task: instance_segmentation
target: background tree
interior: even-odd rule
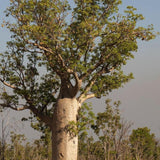
[[[39,155],[43,155],[41,156],[45,159],[51,159],[52,151],[51,137],[52,135],[51,136],[51,131],[49,127],[47,127],[43,124],[40,121],[39,123],[33,124],[32,125],[33,128],[41,132],[41,136],[39,140],[38,139],[34,142],[38,149]]]
[[[96,117],[92,110],[92,108],[91,104],[84,103],[80,109],[78,113],[78,117],[76,125],[77,125],[78,133],[78,139],[79,143],[78,148],[79,153],[78,160],[82,160],[89,159],[89,158],[93,159],[93,152],[91,148],[91,147],[94,143],[94,138],[90,135],[91,131],[91,127],[95,122]]]
[[[23,146],[22,143],[23,141],[24,143],[25,139],[24,135],[18,134],[20,135],[18,135],[13,132],[11,132],[11,145],[12,143],[10,152],[12,152],[13,158],[14,159],[20,160],[24,159],[24,153],[25,151]]]
[[[116,138],[114,144],[115,142],[116,148],[115,146],[115,151],[117,159],[118,160],[131,160],[132,158],[132,156],[130,148],[130,143],[129,138],[131,131],[131,130],[133,123],[131,122],[129,122],[125,120],[122,118],[121,117],[120,125],[121,125],[120,129],[118,129]]]
[[[80,122],[74,125],[80,126],[78,130],[73,130],[73,133],[78,132],[79,134],[79,153],[78,160],[101,160],[105,159],[104,155],[106,154],[104,148],[104,141],[110,143],[110,160],[129,160],[144,159],[149,160],[153,159],[155,160],[159,160],[160,156],[160,146],[159,141],[155,137],[153,133],[152,135],[147,127],[143,128],[139,128],[130,132],[131,123],[123,120],[119,112],[118,108],[109,104],[108,100],[108,109],[101,113],[99,113],[95,116],[91,110],[91,106],[87,106],[87,104],[83,105],[79,112],[78,121]],[[11,160],[9,159],[18,160],[18,159],[25,160],[32,160],[30,159],[39,160],[51,160],[51,132],[48,127],[44,126],[44,124],[35,122],[34,124],[32,118],[32,127],[42,133],[41,139],[37,139],[32,143],[26,142],[25,136],[20,134],[16,134],[15,132],[11,132],[10,137],[11,141],[7,141],[5,145],[5,160]],[[120,117],[119,124],[115,135],[111,134],[107,134],[107,132],[105,132],[107,139],[105,139],[102,133],[96,137],[90,130],[91,125],[95,130],[97,130],[96,126],[93,127],[93,121],[95,120],[95,117],[97,117],[97,120],[101,122],[101,126],[98,128],[102,128],[102,123],[104,123],[107,131],[107,125],[113,124],[113,126],[109,128],[113,128],[115,124],[114,125],[115,118],[111,118],[117,114],[117,112]],[[106,119],[109,119],[109,123],[105,122]],[[3,146],[0,145],[0,151]],[[103,143],[101,142],[103,138]]]
[[[13,118],[11,122],[11,120],[8,115],[9,115],[9,110],[5,111],[7,112],[1,113],[0,111],[0,118],[1,116],[0,123],[0,136],[1,134],[0,139],[0,160],[4,160],[6,159],[6,155],[7,141],[9,141],[9,137],[11,130],[15,130],[19,129],[16,127],[18,126],[14,124],[16,123],[13,123]],[[17,125],[19,123],[16,122]]]
[[[8,132],[7,127],[10,127],[8,125],[8,121],[6,124],[6,120],[3,116],[2,118],[1,123],[1,130],[0,145],[0,160],[5,160],[6,147],[7,143],[6,141],[7,141],[8,134],[9,130]]]
[[[11,132],[10,137],[11,141],[7,143],[6,143],[5,160],[32,160],[30,159],[39,160],[50,160],[51,158],[51,157],[48,153],[47,157],[45,152],[45,155],[44,152],[46,148],[47,147],[42,144],[44,143],[41,143],[41,140],[35,140],[34,143],[30,143],[25,141],[26,139],[24,135],[22,134],[16,134],[15,132]]]
[[[135,130],[133,130],[131,135],[130,136],[130,140],[132,148],[132,153],[134,157],[135,160],[140,159],[138,160],[144,159],[148,160],[153,159],[155,159],[154,154],[154,152],[156,145],[155,135],[150,133],[150,129],[149,129],[146,127],[142,128],[139,128]]]
[[[106,100],[106,109],[104,112],[100,113],[97,114],[96,121],[96,125],[94,125],[92,126],[94,130],[94,131],[98,137],[98,139],[103,149],[103,154],[104,154],[102,159],[107,160],[114,160],[114,159],[118,160],[124,158],[122,159],[126,159],[127,154],[123,152],[126,151],[127,151],[129,142],[128,140],[129,136],[129,130],[131,126],[131,123],[122,121],[122,120],[119,109],[120,102],[114,102],[114,106],[110,105],[111,100],[107,99],[109,100]]]
[[[155,160],[156,160],[160,159],[160,144],[158,139],[156,139],[155,144],[154,156]]]
[[[128,7],[124,15],[119,15],[118,10],[119,4],[121,4],[121,0],[89,0],[81,1],[75,0],[71,2],[75,3],[73,8],[69,5],[68,1],[58,0],[53,1],[47,0],[10,0],[10,6],[6,11],[6,17],[11,16],[10,22],[6,21],[3,25],[7,27],[11,33],[11,40],[7,44],[8,49],[5,53],[1,54],[0,73],[0,80],[4,85],[13,90],[9,92],[7,88],[1,95],[2,100],[1,107],[6,108],[11,108],[18,111],[29,109],[43,122],[50,127],[52,134],[52,147],[54,160],[60,159],[73,160],[77,159],[78,136],[71,136],[67,128],[71,120],[76,122],[78,110],[83,102],[88,99],[94,97],[99,98],[120,87],[134,77],[130,74],[126,76],[121,69],[131,57],[133,59],[133,51],[137,51],[137,39],[149,40],[155,37],[152,26],[145,28],[137,26],[137,22],[144,19],[142,15],[135,13],[136,9],[132,7]]]
[[[120,117],[118,108],[113,109],[111,105],[109,104],[110,100],[107,100],[106,102],[107,106],[105,112],[101,113],[98,113],[97,116],[96,125],[93,126],[95,132],[98,136],[100,141],[103,146],[104,154],[104,158],[102,159],[108,160],[112,159],[112,155],[111,155],[113,152],[113,147],[116,147],[115,142],[114,144],[116,136],[118,129],[120,129],[121,126],[120,121]],[[119,101],[117,105],[115,102],[116,107],[120,106],[119,105]]]

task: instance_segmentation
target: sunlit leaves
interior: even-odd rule
[[[12,17],[10,22],[4,20],[4,24],[11,32],[11,41],[7,42],[8,50],[1,57],[1,67],[0,71],[3,80],[5,80],[19,89],[15,91],[16,94],[22,96],[27,95],[30,99],[35,100],[34,105],[40,108],[48,103],[55,102],[55,96],[51,96],[53,92],[57,97],[61,86],[60,80],[62,76],[67,77],[70,82],[74,81],[73,75],[68,75],[67,70],[71,70],[76,73],[83,82],[79,92],[83,93],[94,93],[98,97],[104,96],[113,90],[118,88],[133,78],[132,74],[126,75],[122,72],[122,66],[126,65],[127,61],[134,57],[133,54],[138,49],[137,40],[150,40],[154,38],[156,34],[153,31],[153,25],[147,28],[139,26],[138,22],[144,19],[142,15],[137,13],[136,9],[129,5],[122,15],[117,12],[122,0],[75,0],[74,3],[73,8],[69,5],[70,1],[60,0],[53,1],[49,0],[25,0],[21,1],[17,0],[10,1],[10,6],[6,11],[6,17]]]

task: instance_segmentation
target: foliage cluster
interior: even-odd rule
[[[121,67],[126,64],[128,60],[134,57],[133,53],[138,50],[137,39],[148,40],[154,39],[156,34],[153,30],[153,26],[144,27],[140,27],[136,24],[143,19],[142,15],[137,13],[135,8],[130,6],[120,15],[118,11],[119,5],[123,2],[120,0],[85,0],[81,1],[73,0],[74,7],[70,5],[70,1],[64,0],[58,0],[54,1],[46,0],[11,0],[10,5],[5,12],[7,17],[9,17],[9,21],[5,20],[3,25],[11,32],[11,40],[7,42],[7,51],[0,54],[0,81],[4,84],[5,88],[9,88],[14,92],[10,92],[6,89],[1,93],[0,98],[5,102],[0,106],[3,108],[11,108],[15,110],[22,110],[29,109],[44,122],[49,125],[49,121],[53,114],[53,109],[58,98],[69,97],[71,98],[76,97],[80,104],[87,99],[95,97],[99,98],[120,87],[134,77],[132,74],[125,75]]]

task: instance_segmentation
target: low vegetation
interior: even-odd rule
[[[79,137],[79,153],[78,160],[160,160],[160,144],[156,137],[154,133],[151,133],[150,129],[146,127],[136,129],[132,130],[132,123],[125,120],[121,116],[119,108],[120,102],[115,102],[112,106],[110,100],[106,100],[106,108],[104,112],[94,115],[91,105],[84,104],[79,112],[77,124],[71,124],[77,127],[70,127],[70,132],[74,133],[74,134],[78,133]],[[50,129],[38,121],[35,123],[31,123],[32,128],[41,132],[41,138],[36,140],[32,143],[27,142],[25,136],[11,132],[10,137],[10,143],[2,143],[4,139],[1,139],[0,144],[0,160],[32,160],[30,159],[39,160],[50,160],[52,156],[51,135]]]

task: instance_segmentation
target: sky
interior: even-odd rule
[[[160,36],[155,39],[151,41],[147,42],[138,42],[139,50],[134,54],[135,58],[129,61],[127,65],[124,67],[124,71],[127,73],[133,72],[135,79],[131,81],[122,88],[114,91],[109,95],[105,97],[100,100],[93,99],[92,101],[93,107],[95,112],[99,112],[104,110],[105,106],[104,101],[108,98],[114,99],[112,101],[120,100],[121,102],[120,110],[122,115],[125,119],[134,123],[133,128],[142,127],[146,126],[160,138]],[[153,24],[156,31],[160,31],[160,12],[159,8],[160,4],[160,0],[122,0],[123,4],[121,8],[122,9],[129,5],[134,6],[137,10],[138,13],[142,13],[145,19],[140,25],[146,26],[149,24]],[[9,38],[9,32],[5,29],[0,27],[0,52],[5,50],[5,43]],[[9,0],[0,0],[0,25],[4,19],[4,15],[3,11],[9,5]],[[17,120],[20,120],[19,113],[13,113]],[[28,137],[36,136],[37,133],[35,131],[31,136],[29,132],[27,132]],[[25,124],[24,130],[28,131],[29,126]],[[26,116],[27,112],[26,112],[21,113]]]

